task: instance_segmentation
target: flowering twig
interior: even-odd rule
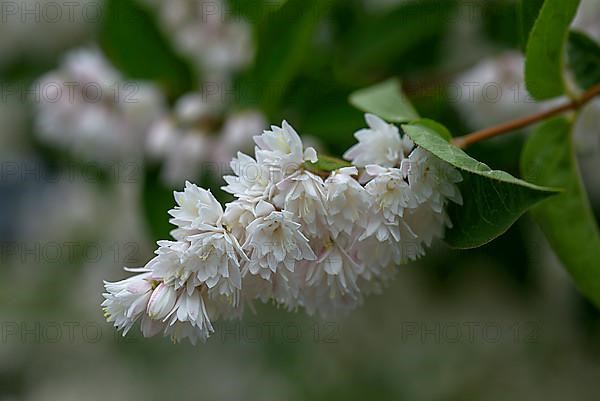
[[[529,126],[536,123],[568,111],[578,110],[594,98],[600,95],[600,84],[594,86],[587,91],[578,99],[573,100],[567,103],[545,111],[529,116],[511,121],[463,136],[454,138],[452,142],[456,146],[464,149],[470,145],[480,141],[488,139]]]

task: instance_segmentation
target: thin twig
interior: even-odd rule
[[[454,138],[452,142],[456,146],[464,149],[470,145],[480,141],[488,139],[513,131],[526,127],[549,118],[563,113],[569,111],[578,110],[594,98],[600,95],[600,84],[591,88],[587,91],[578,99],[545,111],[533,115],[518,119],[463,136]]]

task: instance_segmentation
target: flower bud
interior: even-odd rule
[[[174,287],[169,286],[161,283],[153,292],[148,303],[147,310],[147,314],[151,319],[158,320],[165,318],[172,310],[175,304],[177,296]]]

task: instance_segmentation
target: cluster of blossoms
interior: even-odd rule
[[[183,55],[189,58],[203,75],[206,80],[228,80],[231,74],[237,72],[247,66],[251,61],[254,55],[251,30],[251,26],[240,18],[225,18],[231,16],[232,11],[226,1],[220,0],[143,0],[157,10],[159,21],[164,30],[173,41],[175,47]]]
[[[148,133],[147,150],[150,157],[163,162],[162,173],[163,181],[173,187],[179,187],[187,179],[196,175],[204,163],[210,163],[219,169],[228,163],[231,158],[240,149],[251,148],[252,136],[266,127],[266,121],[262,113],[255,109],[247,109],[236,111],[227,110],[224,103],[215,97],[205,95],[199,92],[194,92],[181,97],[175,104],[172,112],[165,115],[153,123]]]
[[[142,156],[139,145],[158,114],[162,113],[164,108],[163,95],[155,85],[147,82],[125,80],[119,72],[113,68],[97,48],[85,48],[71,51],[67,54],[59,69],[47,73],[34,84],[37,130],[42,140],[55,146],[68,149],[86,160],[104,163],[110,163],[126,158],[138,158]]]
[[[162,176],[164,183],[172,187],[181,185],[187,178],[196,176],[202,163],[210,163],[219,167],[227,163],[238,150],[251,147],[252,135],[266,127],[265,117],[256,109],[233,110],[217,95],[210,96],[194,92],[177,99],[172,112],[167,111],[164,97],[159,88],[148,82],[125,80],[97,48],[84,48],[68,52],[59,68],[46,74],[34,84],[37,132],[45,143],[71,151],[83,160],[108,164],[124,160],[140,160],[146,157],[153,160],[162,162]]]
[[[318,313],[323,316],[352,309],[361,303],[364,295],[377,290],[394,275],[397,265],[420,257],[435,238],[442,237],[445,228],[451,224],[445,210],[449,200],[461,204],[462,198],[456,185],[461,179],[459,172],[401,135],[398,128],[373,115],[366,115],[368,127],[354,134],[359,142],[344,155],[354,165],[326,173],[316,170],[317,153],[313,148],[305,148],[299,136],[288,123],[270,129],[255,137],[255,158],[240,152],[230,163],[234,175],[224,177],[227,185],[222,188],[236,198],[223,208],[210,192],[187,182],[184,191],[174,194],[177,206],[170,211],[173,241],[159,241],[156,256],[144,267],[130,270],[138,274],[119,282],[106,283],[103,306],[108,320],[126,334],[139,319],[144,336],[151,336],[162,332],[176,341],[186,337],[193,343],[206,340],[213,331],[212,320],[240,317],[244,305],[256,300],[272,301],[289,309],[304,308],[309,314]]]

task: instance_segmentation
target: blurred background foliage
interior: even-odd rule
[[[115,184],[108,170],[97,183],[76,182],[58,183],[42,180],[3,180],[0,184],[0,241],[33,246],[50,242],[100,243],[105,255],[97,262],[80,256],[59,263],[3,255],[0,273],[0,312],[3,329],[0,350],[0,400],[191,399],[236,400],[507,400],[597,400],[600,369],[600,314],[578,294],[537,229],[525,217],[500,239],[473,251],[451,251],[440,243],[421,262],[401,267],[397,279],[380,295],[369,298],[357,312],[334,319],[334,343],[323,340],[331,328],[325,322],[300,311],[289,313],[270,305],[257,305],[258,313],[248,312],[240,325],[299,324],[303,334],[298,342],[287,341],[277,328],[273,343],[264,335],[255,343],[230,324],[229,331],[220,330],[205,346],[173,345],[163,338],[143,339],[136,332],[121,340],[104,320],[100,309],[102,280],[123,278],[122,266],[138,267],[150,259],[154,240],[165,237],[170,229],[165,212],[173,206],[172,189],[159,181],[158,167],[150,164],[139,173],[143,186]],[[312,137],[323,151],[339,157],[354,141],[352,133],[364,126],[363,116],[346,101],[352,91],[397,76],[422,116],[442,122],[456,136],[476,130],[444,93],[455,78],[481,61],[509,50],[519,51],[523,43],[515,1],[395,0],[313,0],[293,1],[231,0],[230,7],[251,22],[256,52],[253,65],[234,79],[235,103],[260,108],[273,125],[286,118],[302,134]],[[50,51],[18,49],[0,63],[1,82],[27,84],[58,65],[65,50],[76,45],[98,43],[108,58],[127,78],[155,81],[172,104],[184,93],[203,88],[203,78],[170,43],[148,4],[122,0],[107,0],[102,3],[103,17],[82,34],[73,32],[65,42]],[[75,160],[71,156],[40,142],[33,133],[33,110],[26,104],[3,101],[2,126],[0,153],[3,161],[32,162],[51,172]],[[469,153],[493,167],[517,175],[523,136],[516,134],[471,147]],[[486,341],[480,334],[454,342],[428,334],[422,339],[423,327],[468,322],[500,324],[503,338],[496,342]],[[80,322],[71,343],[64,328],[60,341],[35,340],[34,336],[8,335],[6,323],[26,324]],[[600,148],[596,129],[593,145],[581,154],[581,164],[596,211],[600,212],[596,166]],[[202,170],[198,184],[211,187],[224,201],[219,177]],[[90,322],[101,328],[99,341],[84,341],[81,327]],[[514,342],[515,327],[521,330],[535,329],[529,342],[522,335]],[[408,330],[414,323],[421,327],[414,335]]]

